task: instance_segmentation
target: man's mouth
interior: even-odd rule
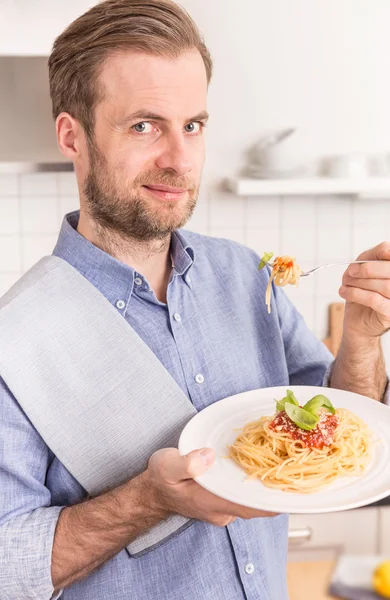
[[[143,187],[150,192],[156,197],[163,200],[167,200],[172,201],[181,199],[185,195],[188,190],[185,188],[181,188],[163,185],[144,185]]]

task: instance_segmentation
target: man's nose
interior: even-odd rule
[[[191,150],[187,141],[182,134],[175,134],[167,138],[164,148],[156,161],[157,165],[160,169],[170,169],[183,176],[189,173],[192,169],[192,162],[190,154]]]

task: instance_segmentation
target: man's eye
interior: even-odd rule
[[[138,133],[142,134],[143,133],[149,133],[153,130],[153,126],[148,122],[140,122],[133,126],[132,129]]]
[[[200,122],[191,122],[184,127],[185,131],[189,133],[199,133],[200,131],[204,126],[204,124]]]

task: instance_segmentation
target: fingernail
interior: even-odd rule
[[[214,459],[214,454],[213,450],[209,449],[204,449],[200,451],[200,454],[202,462],[206,465],[208,465],[212,463]]]
[[[355,276],[358,275],[359,271],[359,266],[357,265],[351,265],[348,270],[348,274],[351,276]]]

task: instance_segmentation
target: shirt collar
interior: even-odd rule
[[[195,255],[194,250],[186,241],[180,231],[177,231],[172,234],[171,243],[171,253],[173,265],[172,265],[177,273],[182,276],[186,274],[189,269],[191,268],[194,263],[195,259]]]
[[[91,283],[113,304],[122,299],[129,300],[134,288],[134,280],[139,274],[131,267],[116,259],[93,244],[77,232],[80,211],[74,211],[64,217],[58,240],[54,249],[53,254],[65,260],[81,273]],[[182,234],[177,231],[172,233],[171,244],[171,253],[175,274],[183,276],[187,273],[194,263],[194,250],[185,240]]]

